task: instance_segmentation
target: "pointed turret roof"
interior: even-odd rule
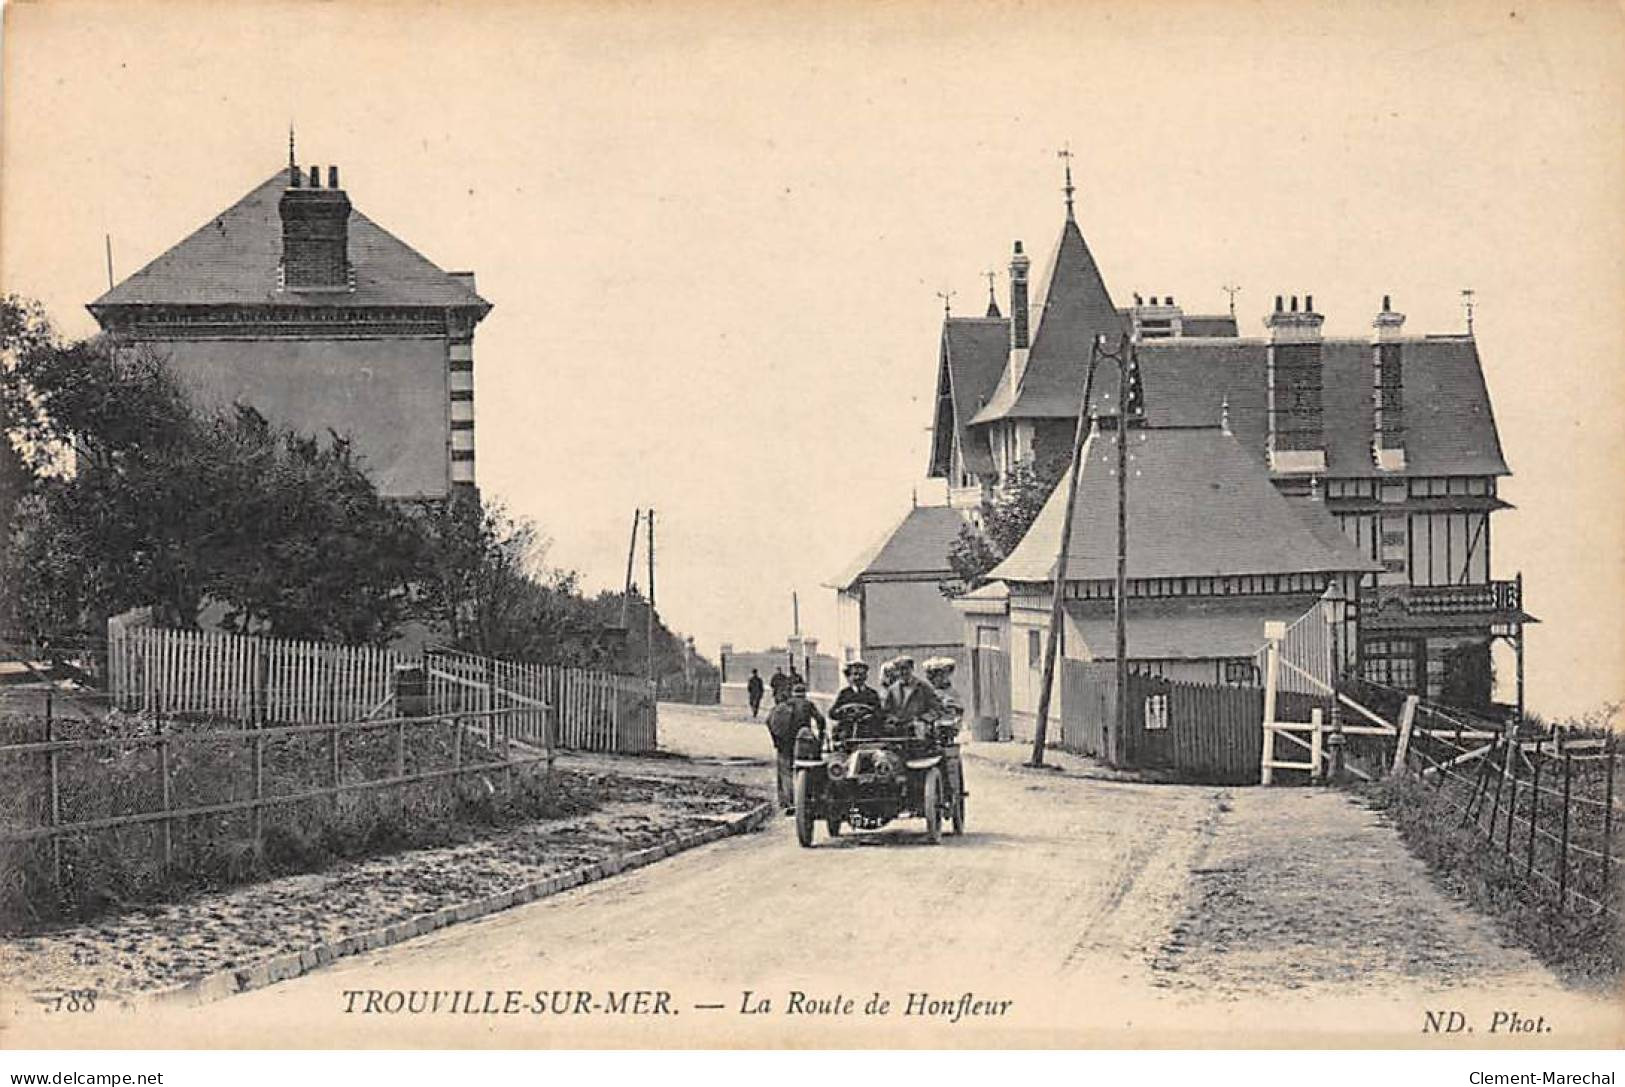
[[[281,169],[197,230],[89,304],[92,312],[121,306],[271,304],[282,306],[401,306],[470,307],[485,312],[490,306],[461,278],[439,268],[421,254],[368,219],[361,211],[352,209],[348,225],[348,255],[354,278],[354,290],[329,292],[279,291],[278,270],[283,244],[279,200],[288,183],[288,170]]]
[[[1052,260],[1036,296],[1043,300],[1028,358],[1018,385],[1007,378],[1000,383],[999,394],[972,421],[985,424],[1001,418],[1075,417],[1077,410],[1077,392],[1092,341],[1101,334],[1114,343],[1128,327],[1110,297],[1101,273],[1074,217],[1067,217]]]

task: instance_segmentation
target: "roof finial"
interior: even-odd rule
[[[1070,166],[1070,161],[1073,156],[1068,143],[1056,154],[1065,161],[1065,184],[1063,190],[1065,198],[1068,221],[1074,220],[1074,198],[1075,188],[1073,184]]]
[[[1469,337],[1473,336],[1474,327],[1475,291],[1470,288],[1460,290],[1466,321],[1466,332]]]
[[[995,290],[996,272],[990,270],[983,273],[988,282],[989,298],[986,316],[990,318],[1003,317],[998,307]]]
[[[1228,400],[1228,394],[1226,393],[1223,398],[1221,406],[1221,431],[1226,435],[1232,435],[1230,419],[1230,408]]]
[[[1231,284],[1226,285],[1221,288],[1229,297],[1229,314],[1232,319],[1236,317],[1235,296],[1242,291],[1239,286]]]
[[[951,300],[958,292],[951,290],[935,292],[937,297],[943,300],[945,317],[951,315]]]

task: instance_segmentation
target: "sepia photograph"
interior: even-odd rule
[[[1486,1082],[1612,1083],[1625,1033],[1625,751],[1625,10],[1612,0],[963,2],[162,0],[14,0],[4,8],[0,256],[0,1068],[30,1074],[105,1050],[1472,1050]]]

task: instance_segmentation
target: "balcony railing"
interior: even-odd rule
[[[1386,585],[1362,588],[1360,594],[1361,616],[1382,623],[1389,618],[1402,616],[1412,619],[1474,619],[1482,621],[1513,621],[1522,615],[1521,580],[1505,580],[1476,584],[1435,586]]]

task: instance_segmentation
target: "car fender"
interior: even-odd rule
[[[942,755],[934,755],[926,757],[906,760],[907,769],[911,770],[926,770],[941,763],[942,759]]]
[[[823,769],[826,765],[825,760],[821,759],[815,760],[794,760],[793,765],[795,769]]]

